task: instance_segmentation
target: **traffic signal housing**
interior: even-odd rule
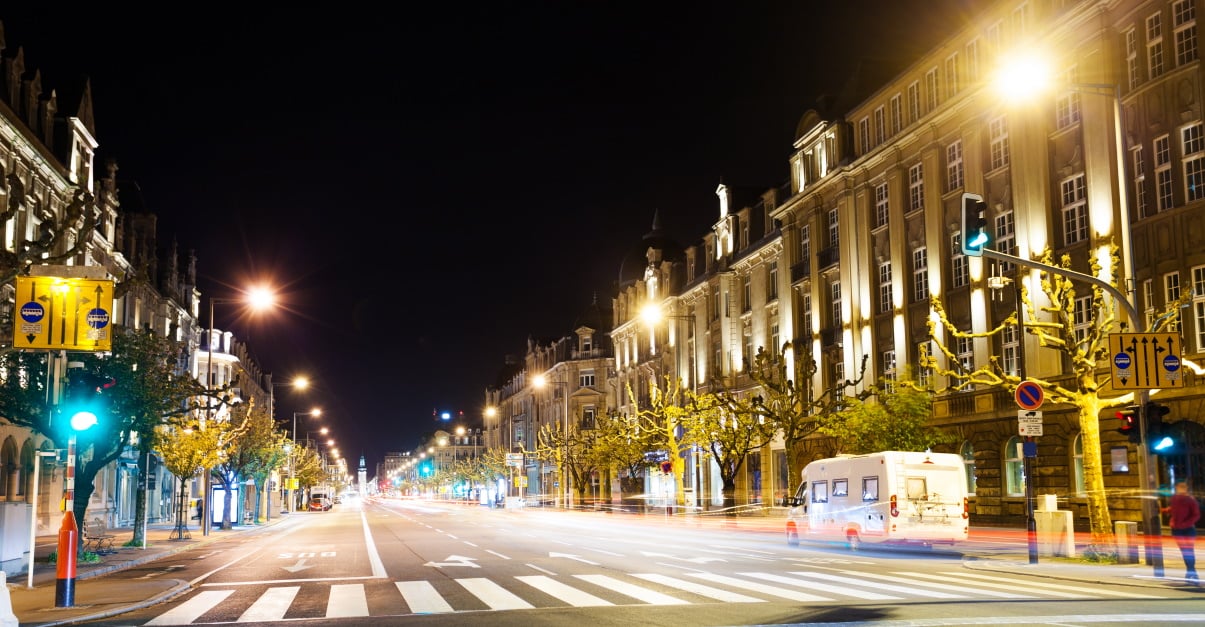
[[[1133,405],[1117,409],[1115,416],[1119,421],[1117,432],[1126,436],[1131,443],[1139,443],[1141,440],[1139,426],[1139,415],[1140,407],[1136,405]]]
[[[1168,454],[1176,452],[1178,441],[1164,423],[1164,417],[1170,410],[1167,406],[1154,402],[1148,402],[1145,407],[1147,437],[1146,440],[1153,454]]]
[[[961,246],[963,254],[968,256],[981,257],[983,249],[989,241],[989,236],[987,232],[986,204],[981,196],[976,194],[964,193],[962,197],[961,226]]]
[[[73,430],[84,431],[97,424],[102,416],[106,413],[108,402],[107,392],[116,384],[113,379],[80,370],[69,371],[63,412]]]

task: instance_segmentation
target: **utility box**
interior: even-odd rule
[[[1138,522],[1128,521],[1115,521],[1114,524],[1117,541],[1118,551],[1118,563],[1123,564],[1137,564],[1139,553]]]
[[[1050,556],[1071,557],[1075,555],[1073,520],[1073,512],[1066,510],[1057,510],[1057,495],[1039,495],[1037,501],[1038,506],[1034,512],[1039,554]]]

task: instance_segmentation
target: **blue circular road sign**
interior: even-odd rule
[[[1169,355],[1163,359],[1163,367],[1169,372],[1176,372],[1181,366],[1181,361],[1179,357],[1175,355]]]
[[[35,323],[41,321],[45,315],[45,310],[43,306],[36,302],[30,301],[21,306],[20,312],[21,318],[28,323]]]
[[[1124,352],[1120,352],[1114,355],[1113,362],[1117,369],[1122,370],[1129,370],[1131,363],[1131,359],[1128,353]]]
[[[1023,381],[1017,387],[1015,393],[1015,398],[1019,407],[1026,410],[1035,410],[1041,407],[1044,400],[1044,392],[1041,386],[1035,382],[1031,381]]]
[[[109,316],[108,312],[100,308],[94,308],[89,310],[86,317],[87,325],[95,329],[102,329],[108,325],[109,321]]]

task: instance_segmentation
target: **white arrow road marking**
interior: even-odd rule
[[[549,552],[549,557],[561,557],[570,559],[584,563],[590,565],[598,566],[601,564],[599,563],[587,560],[577,555],[553,552]]]
[[[296,564],[292,566],[287,566],[281,567],[284,569],[292,573],[311,568],[315,565],[306,565],[306,559],[303,558],[298,560]]]
[[[434,561],[425,563],[424,566],[444,567],[449,566],[461,566],[475,568],[480,568],[480,566],[474,563],[476,558],[454,555],[449,555],[445,562],[434,562]]]
[[[185,568],[185,565],[171,565],[162,569],[158,569],[140,577],[137,579],[147,579],[169,573],[176,570]]]

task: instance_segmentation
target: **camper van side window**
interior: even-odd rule
[[[863,501],[879,501],[879,481],[878,477],[864,477],[862,483]]]
[[[812,503],[828,503],[828,486],[827,481],[820,481],[812,483]]]
[[[909,477],[906,481],[907,496],[909,500],[927,500],[926,480],[922,477]]]
[[[848,496],[848,480],[844,479],[837,479],[833,481],[832,496],[836,497],[841,496]]]

